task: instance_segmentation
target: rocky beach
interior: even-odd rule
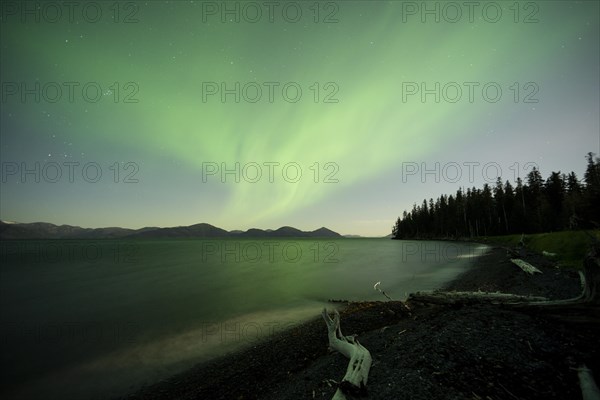
[[[597,374],[600,370],[598,341],[600,314],[596,308],[589,310],[584,318],[558,318],[554,315],[525,309],[519,310],[492,303],[437,305],[408,300],[409,311],[400,301],[383,301],[331,304],[340,311],[342,332],[346,335],[357,334],[357,340],[370,351],[373,359],[367,386],[369,399],[582,399],[577,370],[584,365]],[[143,389],[125,398],[162,400],[171,399],[269,399],[331,399],[347,368],[348,360],[340,354],[328,351],[327,329],[319,310],[315,310],[315,318],[294,328],[272,336],[253,346],[199,365],[183,373]],[[500,292],[528,296],[541,296],[551,299],[565,299],[577,297],[582,289],[577,270],[558,268],[554,261],[536,253],[523,251],[520,257],[543,271],[529,276],[510,261],[511,255],[505,248],[492,247],[488,253],[476,259],[472,267],[440,290]]]

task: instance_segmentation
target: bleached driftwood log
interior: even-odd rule
[[[535,273],[542,273],[541,271],[532,265],[520,259],[510,259],[511,262],[518,266],[525,272],[531,275]]]
[[[600,391],[595,381],[592,372],[584,365],[577,369],[582,395],[582,400],[600,400]]]
[[[472,304],[481,303],[504,304],[528,302],[541,301],[547,301],[547,298],[539,296],[524,296],[497,292],[493,293],[487,292],[441,292],[434,291],[430,292],[424,292],[410,293],[408,301],[435,304]]]
[[[329,344],[330,348],[339,352],[350,360],[347,369],[346,373],[335,394],[332,400],[343,400],[347,399],[346,395],[359,397],[366,396],[366,387],[368,376],[372,361],[372,358],[369,351],[363,346],[352,336],[345,336],[341,333],[339,313],[335,309],[333,320],[329,315],[326,309],[323,309],[322,315],[327,325]]]
[[[598,289],[600,285],[600,244],[599,247],[589,255],[588,255],[584,261],[584,274],[585,280],[582,295],[581,295],[585,303],[592,303],[596,305],[600,305],[600,299],[597,295]]]

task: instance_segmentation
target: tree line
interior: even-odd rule
[[[402,216],[398,218],[392,230],[392,238],[400,239],[456,238],[583,229],[600,229],[600,159],[590,152],[586,155],[587,165],[582,182],[573,171],[566,175],[555,171],[545,180],[537,169],[533,168],[527,175],[524,183],[519,176],[514,187],[508,180],[503,183],[500,176],[493,187],[486,183],[481,189],[469,188],[465,191],[461,188],[453,195],[442,195],[434,201],[424,199],[421,205],[414,204],[412,210],[403,212]]]

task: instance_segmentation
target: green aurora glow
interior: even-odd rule
[[[464,18],[456,23],[420,21],[418,15],[403,21],[403,2],[339,1],[336,23],[313,23],[308,2],[300,3],[307,16],[295,24],[276,18],[274,23],[221,22],[219,15],[202,22],[202,2],[138,2],[137,24],[114,23],[107,18],[97,23],[25,23],[6,15],[1,27],[2,82],[98,82],[104,90],[117,81],[123,97],[125,82],[136,82],[138,103],[113,103],[110,91],[97,103],[89,103],[76,96],[75,102],[22,102],[13,96],[2,102],[2,162],[95,161],[102,165],[104,174],[115,161],[139,164],[138,184],[116,184],[107,178],[94,185],[77,178],[75,183],[18,183],[14,176],[2,183],[2,219],[25,222],[42,221],[88,226],[168,226],[207,222],[226,229],[275,228],[285,224],[312,230],[324,225],[343,233],[387,235],[395,217],[414,202],[482,182],[423,184],[419,181],[403,183],[400,177],[402,162],[496,161],[506,168],[514,163],[537,162],[545,176],[552,170],[582,172],[586,151],[599,151],[598,130],[598,2],[538,2],[537,23],[515,23],[509,8],[513,2],[501,2],[504,17],[497,23],[486,22],[478,13],[473,23]],[[201,181],[204,162],[228,163],[298,162],[305,173],[299,183],[288,183],[275,174],[275,181],[222,183],[215,177]],[[258,82],[298,82],[304,93],[297,103],[285,102],[277,90],[273,104],[266,101],[266,92],[258,103],[222,101],[215,95],[202,102],[202,82]],[[497,82],[504,91],[498,103],[485,102],[477,88],[473,104],[464,97],[456,103],[412,96],[403,102],[402,82],[458,82]],[[327,81],[338,85],[337,103],[314,103],[309,86],[319,81],[323,98]],[[527,81],[539,86],[538,104],[522,103]],[[338,164],[337,183],[322,183],[327,161]],[[510,86],[516,81],[521,85],[520,102],[514,103]],[[320,182],[315,184],[310,166],[320,162]]]

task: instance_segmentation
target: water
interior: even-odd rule
[[[194,364],[242,347],[318,315],[329,299],[366,300],[386,300],[373,286],[377,281],[392,298],[402,299],[410,292],[433,289],[452,279],[470,265],[471,259],[485,251],[485,246],[438,242],[393,241],[380,239],[178,240],[35,241],[1,242],[0,295],[2,338],[1,342],[2,372],[0,376],[2,398],[103,399],[121,395],[190,367]]]

